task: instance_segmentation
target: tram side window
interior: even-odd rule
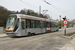
[[[33,20],[31,20],[31,28],[35,28],[35,21]]]
[[[55,27],[55,23],[53,21],[53,27]]]
[[[23,20],[21,23],[22,25],[22,29],[25,29],[25,25]]]
[[[46,22],[46,28],[48,23],[49,22]]]
[[[55,23],[55,26],[58,27],[58,23]]]
[[[55,27],[55,23],[53,21],[53,27]]]
[[[51,22],[49,23],[50,25],[51,28]]]
[[[40,28],[40,21],[36,21],[36,28]]]
[[[54,23],[52,21],[51,25],[53,29],[54,26]]]
[[[30,28],[30,20],[26,20],[26,28]]]
[[[53,27],[56,27],[55,22],[53,22]]]
[[[53,26],[52,21],[50,24],[51,29]]]
[[[44,28],[43,21],[40,21],[40,28]]]
[[[44,22],[43,25],[44,29],[46,26],[46,22]]]

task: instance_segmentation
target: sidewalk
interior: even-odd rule
[[[75,38],[73,38],[69,44],[67,44],[60,49],[58,50],[75,50]]]
[[[4,33],[2,33],[1,35],[0,33],[0,37],[3,37],[8,36]]]

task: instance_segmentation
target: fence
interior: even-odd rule
[[[0,34],[3,34],[4,32],[4,27],[0,27]]]

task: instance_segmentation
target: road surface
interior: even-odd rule
[[[60,29],[58,32],[46,33],[35,35],[36,36],[25,37],[11,38],[7,36],[5,37],[0,38],[0,50],[58,50],[66,44],[68,43],[73,39],[67,38],[62,37],[63,34],[64,36],[64,29]],[[68,28],[67,31],[67,33],[74,32],[75,32],[75,28]]]

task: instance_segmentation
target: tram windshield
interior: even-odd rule
[[[15,16],[9,16],[8,20],[7,21],[6,28],[13,28],[15,24],[16,19]]]

